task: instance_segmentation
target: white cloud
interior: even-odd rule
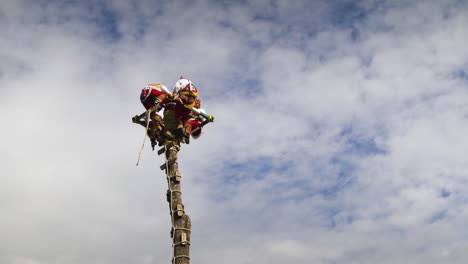
[[[4,121],[0,134],[1,183],[0,262],[8,264],[65,263],[156,263],[170,261],[170,220],[165,199],[166,181],[159,167],[162,159],[146,148],[139,167],[134,167],[144,131],[130,124],[130,116],[143,110],[138,101],[139,88],[150,82],[162,82],[170,88],[181,73],[191,79],[200,87],[204,108],[216,116],[216,122],[207,126],[202,137],[183,148],[180,154],[184,201],[193,224],[192,261],[210,262],[213,257],[223,258],[224,263],[391,263],[465,263],[468,258],[466,244],[466,165],[464,151],[467,147],[467,100],[466,78],[468,53],[465,47],[466,3],[443,1],[423,2],[367,1],[356,4],[347,1],[331,4],[325,1],[296,1],[287,5],[276,1],[215,2],[209,1],[155,3],[148,1],[131,4],[126,1],[78,4],[52,1],[42,6],[28,1],[7,1],[0,4],[0,115]]]

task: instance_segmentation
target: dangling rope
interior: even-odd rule
[[[149,128],[149,125],[151,113],[151,108],[150,108],[147,113],[147,122],[145,132],[144,138],[141,148],[139,152],[138,159],[136,165],[137,166],[138,166],[141,156],[141,154],[145,144],[147,136],[147,132]]]

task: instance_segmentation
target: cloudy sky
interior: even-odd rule
[[[0,264],[148,264],[171,263],[170,217],[165,195],[167,187],[165,176],[158,168],[164,161],[146,144],[139,167],[135,165],[144,135],[143,128],[131,123],[130,117],[145,110],[139,102],[139,92],[147,83],[160,82],[171,88],[181,74],[192,80],[199,88],[204,108],[216,117],[216,122],[207,126],[202,137],[183,147],[179,155],[184,205],[192,220],[191,263],[215,263],[214,258],[228,264],[455,263],[468,263],[468,164],[465,152],[468,147],[468,2],[463,0],[376,0],[214,1],[100,0],[92,1],[2,0],[0,4],[0,116],[3,123],[0,132]]]

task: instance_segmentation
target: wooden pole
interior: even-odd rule
[[[190,259],[189,253],[191,236],[191,221],[189,216],[185,214],[184,206],[182,201],[181,184],[181,175],[178,169],[177,155],[180,145],[175,143],[166,145],[166,172],[168,184],[167,199],[169,206],[172,225],[171,232],[171,236],[173,240],[173,255],[172,264],[190,264]]]

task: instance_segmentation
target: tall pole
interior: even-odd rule
[[[190,264],[190,257],[189,253],[191,236],[191,222],[190,217],[186,214],[182,200],[181,185],[181,175],[178,168],[177,154],[180,148],[180,143],[173,142],[165,146],[166,162],[161,168],[165,169],[168,183],[167,200],[169,204],[170,213],[172,226],[171,231],[171,237],[173,240],[173,253],[172,264]]]
[[[181,103],[185,107],[189,109],[194,116],[202,116],[205,120],[196,128],[191,132],[193,133],[199,130],[205,125],[210,122],[214,122],[214,116],[205,114],[202,110],[183,104],[179,98],[175,98],[171,95],[169,102],[165,103],[164,110],[163,120],[164,129],[166,133],[167,140],[163,140],[165,146],[158,151],[159,156],[164,152],[166,156],[166,162],[160,168],[165,171],[168,185],[167,198],[169,205],[172,226],[170,234],[173,241],[172,245],[173,249],[173,253],[172,264],[190,264],[190,255],[189,255],[191,236],[191,221],[189,216],[185,214],[184,206],[182,201],[181,184],[181,175],[178,169],[177,153],[180,149],[180,143],[185,141],[183,140],[175,139],[176,131],[179,127],[178,121],[175,110],[176,106]],[[149,122],[160,122],[160,121],[150,117],[151,111],[158,111],[160,106],[157,105],[142,114],[132,117],[132,122],[139,124],[146,128],[146,132],[150,137]],[[145,115],[148,116],[146,122],[140,119]]]

